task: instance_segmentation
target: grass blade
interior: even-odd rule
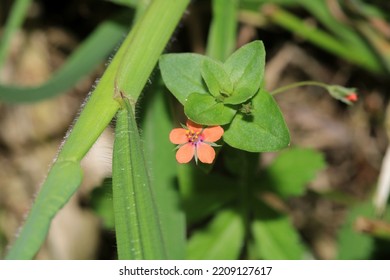
[[[77,81],[91,71],[100,63],[105,60],[114,49],[122,38],[125,31],[125,27],[114,20],[110,20],[101,24],[68,59],[66,63],[62,67],[49,81],[42,85],[37,87],[30,87],[24,88],[4,85],[0,84],[0,100],[12,103],[17,103],[36,102],[59,95],[71,87],[75,85]]]
[[[2,66],[6,57],[8,50],[10,46],[10,42],[14,33],[18,30],[23,21],[32,1],[30,0],[16,0],[14,2],[9,16],[8,16],[4,31],[3,32],[0,47],[0,67]]]
[[[29,216],[17,241],[8,253],[5,259],[29,259],[33,257],[39,249],[41,244],[44,240],[49,229],[51,220],[54,216],[70,198],[76,190],[81,182],[82,178],[82,172],[79,162],[65,161],[63,162],[58,162],[52,167],[51,171],[44,184],[41,191],[34,204],[29,215]]]
[[[213,0],[212,3],[213,14],[213,18],[210,29],[209,33],[207,51],[207,55],[221,61],[225,61],[230,54],[235,50],[236,46],[237,21],[238,1],[236,0],[224,1],[226,0]]]
[[[376,72],[381,71],[381,66],[378,61],[371,55],[364,55],[347,45],[339,39],[322,30],[315,28],[302,21],[297,17],[283,9],[274,6],[268,11],[267,15],[272,22],[298,35],[312,43],[317,45],[324,49],[353,63],[361,66],[371,71]]]
[[[124,97],[123,108],[119,110],[117,117],[113,159],[113,196],[118,255],[118,259],[166,259],[167,257],[157,206],[146,165],[141,142],[137,126],[131,106],[128,100]]]

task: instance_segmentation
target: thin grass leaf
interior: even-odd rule
[[[326,32],[309,25],[287,11],[273,6],[269,11],[267,15],[272,22],[283,27],[291,32],[298,34],[298,35],[316,45],[355,64],[359,65],[371,71],[376,72],[380,71],[382,69],[380,63],[371,55],[362,55],[358,51],[354,51],[351,47],[347,45],[338,38],[333,36]]]
[[[7,19],[3,32],[0,43],[0,68],[3,64],[10,46],[10,43],[13,35],[19,28],[22,24],[32,0],[16,0],[13,4],[11,11]]]
[[[135,41],[129,36],[124,43],[128,46],[122,58],[122,62],[119,66],[119,70],[116,74],[115,80],[116,96],[118,97],[119,92],[122,92],[130,98],[132,105],[134,105],[140,95],[142,90],[150,75],[151,71],[154,67],[169,40],[187,5],[190,0],[172,1],[166,1],[156,0],[151,3],[149,7],[145,12],[145,16],[135,24],[133,34],[138,37]],[[133,74],[129,75],[130,71]]]
[[[240,1],[234,0],[213,0],[212,2],[213,16],[210,28],[208,40],[207,51],[207,55],[216,59],[220,61],[225,61],[234,50],[236,47],[237,19],[238,3]]]
[[[380,57],[381,62],[384,67],[389,74],[390,72],[390,43],[388,39],[384,36],[375,30],[366,22],[356,22],[355,26],[365,37],[365,39],[369,42],[372,47],[374,51],[371,51],[372,55]]]
[[[54,97],[62,93],[73,86],[83,77],[94,69],[100,63],[105,60],[118,44],[123,37],[126,27],[115,20],[108,20],[97,27],[94,31],[67,60],[65,64],[44,84],[36,87],[29,87],[25,88],[0,84],[0,100],[11,103],[16,103],[37,102],[45,99]]]
[[[151,185],[151,181],[148,173],[139,133],[132,109],[129,101],[125,98],[123,104],[123,108],[118,111],[115,135],[113,162],[113,200],[118,254],[118,258],[122,260],[127,259],[134,259],[138,260],[147,259],[166,259],[167,256],[155,195]]]
[[[354,54],[355,57],[360,57],[362,61],[367,61],[364,63],[375,65],[379,62],[375,54],[367,42],[352,26],[339,21],[335,17],[330,10],[330,4],[325,1],[299,0],[300,4],[312,14],[341,41],[339,42],[344,42],[344,48],[350,52]]]

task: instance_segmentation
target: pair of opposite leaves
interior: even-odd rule
[[[247,151],[254,152],[273,151],[288,146],[290,139],[288,130],[278,106],[272,96],[266,92],[262,85],[263,81],[265,64],[265,50],[262,41],[253,41],[237,50],[223,63],[205,56],[191,53],[173,54],[165,54],[160,59],[159,64],[163,79],[167,87],[183,106],[187,117],[197,123],[204,125],[224,125],[225,133],[223,138],[226,143],[233,147]]]

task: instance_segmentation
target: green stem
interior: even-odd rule
[[[241,163],[239,187],[240,191],[240,205],[241,217],[244,227],[244,243],[247,248],[251,237],[251,218],[253,207],[252,200],[253,202],[253,186],[252,182],[254,181],[258,159],[258,153],[251,153],[243,151],[240,151]]]
[[[328,85],[324,83],[315,81],[303,81],[294,83],[278,88],[270,93],[271,95],[275,95],[282,92],[298,87],[305,86],[316,86],[321,87],[327,89],[328,87]]]
[[[242,219],[244,223],[245,231],[245,236],[247,236],[249,232],[249,219],[250,209],[251,207],[249,201],[251,201],[250,196],[250,182],[249,177],[248,162],[246,158],[246,152],[242,152],[245,156],[245,158],[243,162],[243,167],[240,173],[240,179],[239,183],[241,199],[241,203]]]
[[[159,58],[182,15],[189,1],[185,0],[168,2],[164,0],[155,0],[151,4],[143,16],[133,28],[131,32],[127,37],[103,76],[80,116],[59,155],[59,159],[69,158],[75,160],[81,160],[89,149],[112,119],[119,107],[117,102],[113,97],[115,91],[120,91],[127,95],[133,106],[138,98]]]

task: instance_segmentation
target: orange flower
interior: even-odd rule
[[[217,146],[214,142],[218,141],[222,136],[224,132],[223,128],[219,126],[214,126],[205,128],[200,125],[188,120],[186,124],[183,128],[176,128],[172,130],[169,136],[170,140],[173,144],[178,144],[178,150],[176,154],[176,158],[179,163],[188,163],[194,157],[197,164],[198,158],[201,162],[211,164],[215,157],[215,150],[211,147]]]

